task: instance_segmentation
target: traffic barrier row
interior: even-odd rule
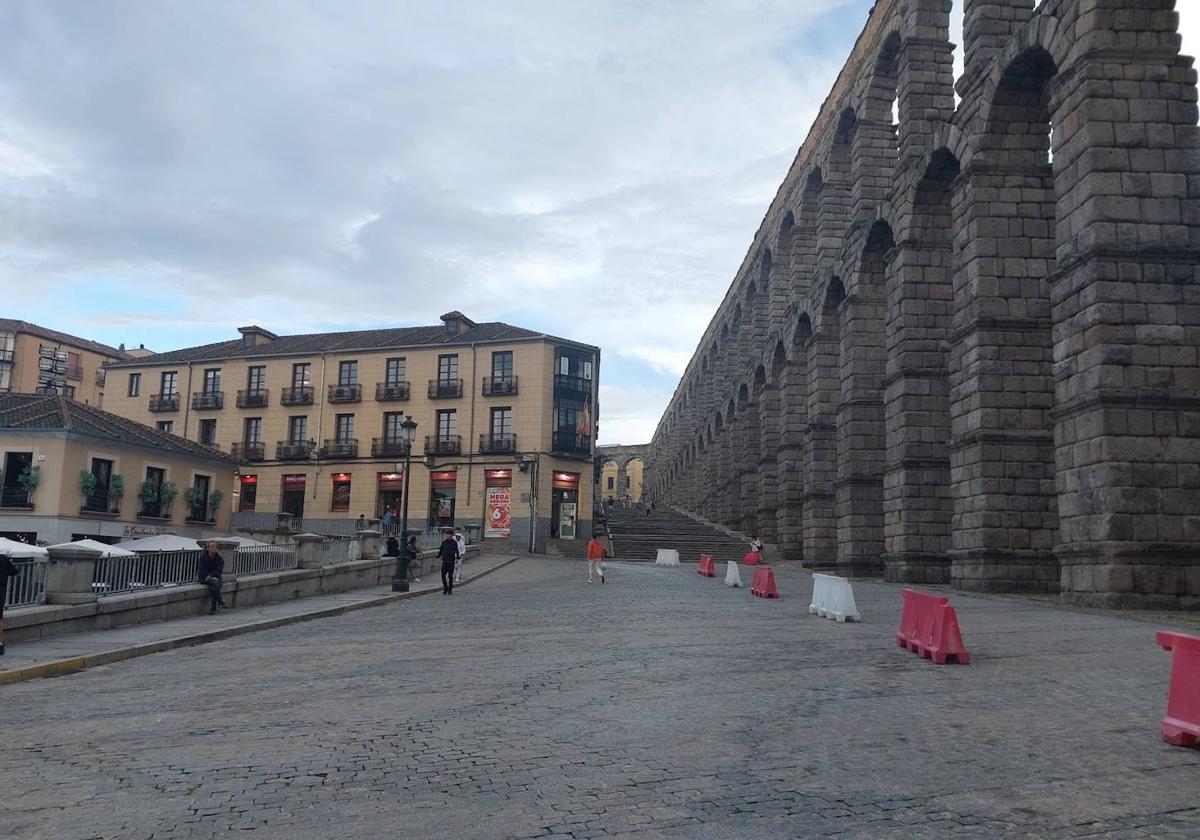
[[[861,616],[857,608],[850,582],[846,578],[825,574],[813,573],[813,592],[808,612],[839,622],[851,621],[861,621]]]
[[[766,598],[780,598],[779,593],[777,589],[773,569],[769,566],[757,566],[754,571],[754,575],[751,586],[751,594],[757,597]]]
[[[713,577],[716,575],[714,561],[711,555],[705,554],[699,554],[698,574],[708,577]]]
[[[896,644],[940,664],[944,664],[952,658],[959,664],[969,664],[970,657],[962,639],[955,610],[947,597],[924,593],[902,588],[903,605],[899,632],[896,636]]]
[[[1162,741],[1177,746],[1189,747],[1195,746],[1200,738],[1200,638],[1172,631],[1161,631],[1156,634],[1156,641],[1163,649],[1172,653],[1171,671],[1166,715],[1161,722]]]

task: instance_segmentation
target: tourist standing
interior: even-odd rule
[[[598,573],[601,584],[605,583],[604,565],[603,561],[607,555],[607,551],[603,543],[598,537],[598,535],[594,533],[587,546],[588,576],[588,584],[593,583],[593,573]]]
[[[392,509],[389,507],[386,508],[382,518],[382,526],[385,534],[390,534],[394,533],[395,523],[395,515]]]
[[[210,615],[216,613],[219,608],[224,609],[228,607],[223,600],[221,591],[224,566],[224,561],[215,542],[209,541],[206,545],[199,563],[198,574],[199,582],[203,584],[208,588],[210,599]]]
[[[356,526],[356,530],[361,531],[367,529],[367,521],[364,514],[360,514],[355,524]]]
[[[407,538],[405,545],[405,550],[409,559],[409,573],[413,583],[420,583],[418,563],[419,551],[417,543],[417,538],[415,534],[410,533]]]
[[[439,547],[438,554],[441,564],[441,579],[443,587],[443,594],[452,595],[455,567],[459,557],[459,551],[458,544],[451,532],[446,532],[443,540]]]

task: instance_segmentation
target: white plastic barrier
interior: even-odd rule
[[[660,549],[657,550],[655,565],[668,566],[679,566],[680,562],[678,550],[672,549]]]
[[[742,587],[742,583],[738,564],[734,561],[727,561],[727,569],[724,582],[727,586],[736,587]]]
[[[810,613],[841,622],[849,620],[862,621],[858,611],[850,582],[843,577],[813,573],[813,593],[809,609]]]

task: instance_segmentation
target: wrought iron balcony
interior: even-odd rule
[[[244,462],[252,462],[265,460],[265,446],[262,442],[256,441],[245,441],[231,443],[231,454],[236,458]]]
[[[554,374],[554,389],[556,394],[576,395],[580,397],[590,395],[592,391],[592,380],[578,376],[562,374]]]
[[[514,395],[518,393],[518,378],[516,375],[507,377],[484,377],[482,385],[482,396],[495,396]]]
[[[171,394],[156,394],[150,396],[148,408],[152,412],[171,412],[178,411],[180,407],[180,400],[178,392]]]
[[[444,380],[429,380],[428,396],[432,399],[462,397],[463,393],[463,379]]]
[[[106,488],[100,487],[84,497],[80,512],[112,515],[119,514],[121,498],[109,498]]]
[[[189,504],[187,507],[186,520],[190,522],[210,524],[215,522],[215,517],[207,513],[205,504],[195,505]]]
[[[372,457],[403,458],[408,454],[412,445],[402,439],[390,438],[373,438],[371,451]]]
[[[512,453],[516,452],[516,436],[512,434],[495,435],[491,434],[481,434],[480,437],[479,449],[480,453],[489,454],[497,454]]]
[[[266,408],[269,404],[269,391],[266,389],[258,389],[254,390],[238,390],[235,404],[239,408]]]
[[[213,410],[223,408],[224,400],[224,393],[221,391],[201,391],[192,394],[192,408],[195,410]]]
[[[330,385],[328,389],[328,401],[331,403],[351,403],[361,401],[361,385],[357,384],[341,384],[339,385]]]
[[[356,458],[358,455],[358,439],[325,439],[320,452],[320,458],[335,459]]]
[[[173,502],[163,502],[160,500],[141,500],[140,507],[137,516],[142,518],[165,519],[170,519],[172,514],[171,509]]]
[[[461,437],[457,435],[443,435],[441,436],[426,436],[425,441],[425,453],[431,455],[457,455],[461,453]]]
[[[314,389],[310,386],[296,386],[282,389],[280,394],[281,404],[286,406],[309,405],[313,405],[314,393]]]
[[[0,489],[0,508],[19,508],[32,509],[34,506],[31,500],[29,491],[19,486],[13,486]]]
[[[389,383],[377,383],[376,388],[376,401],[401,401],[408,400],[410,396],[410,383],[406,381]]]
[[[306,460],[311,458],[316,448],[316,441],[310,440],[306,441],[277,441],[276,460]]]
[[[590,436],[580,435],[571,431],[557,431],[553,433],[552,448],[554,452],[577,456],[590,456],[592,453]]]

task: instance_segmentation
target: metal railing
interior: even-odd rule
[[[308,440],[310,441],[278,441],[276,451],[276,460],[303,460],[311,457],[316,447],[316,441]]]
[[[202,391],[193,393],[191,403],[193,410],[214,410],[223,408],[224,400],[224,392],[220,391]]]
[[[310,386],[304,386],[300,387],[282,388],[280,396],[281,405],[289,406],[294,405],[309,405],[313,404],[313,399],[314,389]]]
[[[515,453],[517,448],[516,437],[514,434],[505,434],[501,435],[491,434],[480,434],[479,452],[486,454],[492,454]]]
[[[458,435],[447,435],[443,436],[426,436],[425,441],[425,454],[448,455],[458,455],[461,451],[461,437]]]
[[[237,549],[231,562],[227,563],[226,574],[235,576],[260,574],[297,568],[296,546],[292,545],[284,546],[271,545],[267,546],[248,546]]]
[[[148,406],[150,412],[167,412],[178,411],[180,406],[180,400],[178,392],[173,394],[155,394],[150,396]]]
[[[325,439],[320,451],[320,457],[337,459],[348,458],[357,458],[358,454],[358,439],[350,438],[352,439]]]
[[[408,400],[410,395],[410,384],[407,380],[402,382],[384,383],[377,383],[376,388],[376,401],[399,401]]]
[[[391,457],[402,458],[410,451],[411,445],[406,441],[399,439],[392,439],[386,438],[372,438],[372,457]]]
[[[236,398],[236,406],[239,408],[261,408],[269,406],[269,389],[259,389],[257,390],[238,390]]]
[[[198,562],[202,551],[192,550],[141,553],[130,557],[103,557],[96,560],[92,585],[93,591],[99,595],[108,595],[150,588],[158,588],[198,582]]]
[[[354,537],[328,538],[321,545],[321,565],[331,565],[353,561],[359,559],[359,541]]]
[[[256,441],[244,441],[231,443],[231,455],[239,460],[248,462],[261,461],[265,459],[265,446],[262,442]]]
[[[275,512],[247,511],[236,511],[231,514],[231,529],[258,532],[270,532],[281,526],[284,521],[292,519],[288,515]]]
[[[568,431],[554,431],[553,436],[552,447],[553,451],[577,455],[591,455],[591,437]]]
[[[361,385],[357,384],[333,384],[328,386],[328,396],[327,398],[330,403],[344,403],[359,402],[361,399]]]
[[[429,380],[428,391],[428,397],[432,399],[441,398],[450,398],[461,397],[463,394],[463,379],[439,379],[437,380]]]
[[[7,487],[0,489],[0,507],[5,508],[34,508],[30,498],[30,492],[22,487],[17,486],[15,487]]]
[[[140,504],[137,516],[139,517],[161,519],[170,519],[172,515],[172,508],[173,502],[164,502],[160,500],[140,500]]]
[[[45,602],[45,562],[32,559],[20,559],[12,561],[18,570],[16,576],[8,579],[8,588],[2,593],[4,608],[36,605]]]
[[[518,393],[518,377],[514,375],[505,377],[484,377],[482,383],[482,396],[514,395]]]
[[[106,489],[100,488],[84,497],[80,510],[85,513],[120,514],[121,499],[108,496]]]

